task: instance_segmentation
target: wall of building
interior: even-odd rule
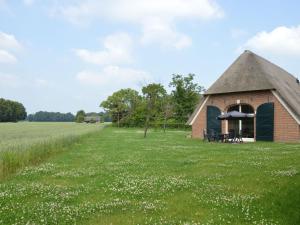
[[[255,91],[257,92],[234,93],[230,94],[226,94],[210,95],[205,105],[200,112],[196,118],[192,126],[192,138],[203,138],[203,130],[206,129],[206,108],[210,105],[217,106],[222,112],[226,112],[230,105],[234,105],[239,103],[244,104],[249,104],[254,108],[255,112],[260,105],[264,103],[273,102],[274,104],[274,140],[283,142],[300,141],[300,127],[294,119],[284,107],[273,94],[271,91]],[[226,132],[226,121],[222,121],[222,132]],[[254,117],[254,133],[255,131],[255,122],[256,122]]]

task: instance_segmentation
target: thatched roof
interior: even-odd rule
[[[217,94],[231,93],[252,91],[265,90],[274,90],[279,97],[284,101],[284,103],[289,109],[298,119],[300,122],[300,85],[296,81],[298,79],[278,66],[259,56],[250,51],[247,50],[241,54],[225,72],[221,76],[207,91],[204,96],[207,96]]]

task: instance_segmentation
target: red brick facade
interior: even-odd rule
[[[192,136],[195,138],[203,138],[203,129],[206,129],[206,108],[210,105],[218,107],[222,112],[226,112],[229,107],[238,103],[251,105],[254,109],[255,112],[260,105],[264,103],[273,102],[274,104],[274,141],[287,142],[293,142],[300,141],[300,126],[283,105],[279,101],[273,94],[271,91],[255,91],[257,92],[234,93],[230,94],[226,94],[210,95],[202,108],[202,109],[195,119],[192,125]],[[226,132],[226,121],[222,121],[222,132]],[[255,132],[255,119],[254,117],[254,134]]]

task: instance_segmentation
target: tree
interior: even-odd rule
[[[166,91],[162,85],[153,83],[142,88],[142,92],[144,96],[146,102],[145,109],[145,118],[144,133],[144,137],[146,137],[149,126],[151,121],[155,120],[162,112],[162,102],[164,98],[166,95]]]
[[[101,112],[99,113],[101,120],[101,122],[112,122],[111,116],[110,116],[108,112]]]
[[[84,111],[85,110],[82,110],[78,111],[75,117],[75,122],[80,123],[84,122],[85,115],[86,115]]]
[[[1,98],[0,99],[0,122],[15,122],[26,119],[27,114],[25,108],[21,103],[14,101],[8,100]]]
[[[122,89],[116,92],[115,92],[99,105],[104,108],[112,117],[113,122],[117,122],[119,128],[122,121],[123,124],[127,123],[129,123],[141,98],[138,93],[138,92],[132,89],[128,88],[129,89]]]
[[[191,115],[199,101],[201,97],[201,93],[205,90],[203,87],[194,82],[194,79],[195,75],[193,74],[188,74],[187,76],[177,75],[173,75],[172,80],[169,85],[169,86],[174,88],[172,91],[172,99],[174,106],[174,110],[175,118],[178,122],[183,123],[187,121],[189,116]]]

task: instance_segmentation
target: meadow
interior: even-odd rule
[[[14,175],[0,182],[0,224],[129,224],[238,224],[300,224],[300,144],[263,143],[235,144],[205,143],[201,141],[186,138],[189,132],[175,130],[165,132],[150,130],[148,137],[144,140],[142,129],[125,129],[108,127],[86,135],[60,153],[53,155],[37,166],[28,166]]]
[[[97,124],[82,124],[67,122],[56,123],[46,122],[20,122],[18,123],[0,123],[0,179],[8,175],[29,164],[36,164],[42,161],[53,153],[61,151],[75,142],[83,135],[96,131],[102,128],[104,126]]]

